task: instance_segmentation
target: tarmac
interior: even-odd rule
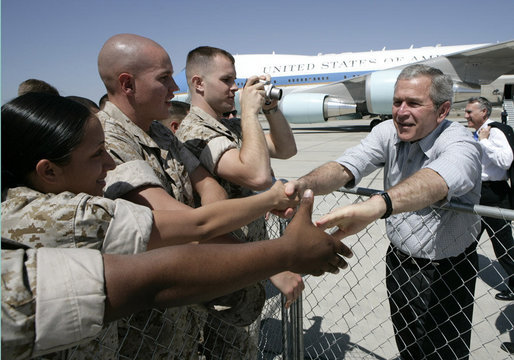
[[[307,277],[303,303],[303,319],[305,358],[338,359],[384,359],[395,358],[397,351],[390,322],[387,295],[383,287],[384,267],[383,259],[387,242],[384,236],[384,227],[381,222],[355,240],[349,240],[348,244],[357,253],[361,252],[362,257],[358,256],[350,262],[350,268],[337,275],[326,275],[321,278]],[[509,355],[500,349],[501,341],[514,341],[514,304],[495,300],[494,295],[504,288],[500,277],[506,275],[497,262],[490,242],[486,234],[479,242],[480,272],[476,287],[474,321],[470,359],[509,359]],[[347,149],[359,143],[370,131],[370,119],[330,121],[318,124],[291,124],[298,150],[298,154],[287,160],[272,159],[271,163],[276,177],[289,180],[301,177],[320,165],[335,159]],[[342,206],[341,197],[331,195],[332,203],[326,205],[327,197],[316,197],[314,219],[329,211],[335,206]],[[362,180],[358,186],[375,189],[383,189],[381,170]],[[450,113],[450,120],[457,121],[467,126],[462,113]],[[368,290],[362,288],[363,281],[378,285],[374,289]],[[261,123],[266,132],[268,126],[265,121]],[[327,343],[324,350],[319,348],[323,342]],[[385,239],[380,242],[372,243],[374,239]],[[370,242],[360,240],[370,237]]]

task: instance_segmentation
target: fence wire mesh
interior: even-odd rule
[[[284,302],[277,290],[268,280],[265,284],[266,292],[266,302],[259,319],[245,330],[207,316],[206,312],[199,306],[192,306],[175,309],[154,309],[136,314],[126,319],[113,323],[93,342],[77,346],[62,353],[48,355],[43,358],[94,359],[332,359],[395,359],[400,355],[395,340],[385,280],[386,267],[385,254],[389,245],[383,219],[371,224],[364,230],[343,240],[354,251],[354,257],[349,260],[349,267],[336,275],[330,274],[319,277],[304,276],[305,288],[302,298],[289,310],[283,309]],[[505,280],[506,274],[496,257],[488,235],[485,230],[478,242],[477,250],[479,263],[478,274],[474,296],[474,309],[471,334],[470,359],[506,359],[509,355],[500,349],[501,342],[514,340],[514,305],[509,302],[495,300],[495,293],[506,289]],[[340,206],[362,201],[368,197],[353,193],[337,191],[328,195],[316,197],[313,215],[314,220]],[[285,224],[273,215],[267,222],[267,230],[270,238],[279,237]],[[512,231],[511,224],[507,222],[508,230]]]

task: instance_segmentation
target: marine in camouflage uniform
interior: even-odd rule
[[[215,170],[220,159],[226,151],[234,148],[240,149],[242,145],[242,132],[240,119],[236,118],[217,120],[197,106],[191,106],[190,112],[182,122],[176,133],[176,135],[223,187],[230,198],[241,198],[255,194],[252,190],[228,181],[218,176]],[[210,315],[206,327],[206,331],[217,332],[217,336],[206,336],[205,349],[210,352],[213,359],[238,358],[242,359],[257,358],[260,320],[246,328],[236,327]],[[264,217],[261,217],[233,233],[240,240],[249,242],[268,239]],[[253,311],[261,311],[263,303],[255,302]],[[252,301],[247,305],[252,308]],[[260,306],[260,309],[254,308]]]
[[[226,191],[230,198],[241,198],[253,195],[254,193],[251,189],[235,184],[222,178],[217,175],[215,170],[219,160],[226,151],[234,148],[240,149],[242,145],[242,139],[241,120],[237,118],[217,120],[197,106],[192,106],[190,112],[182,122],[176,134],[178,138],[200,161],[203,166],[207,169]],[[265,218],[261,217],[238,231],[232,232],[242,241],[249,242],[263,240],[268,238],[265,226]]]
[[[82,249],[42,248],[36,249],[10,245],[7,239],[2,239],[2,358],[17,360],[30,358],[68,347],[85,340],[94,338],[102,329],[105,303],[104,276],[102,255],[98,250]]]
[[[114,170],[110,171],[106,179],[105,196],[111,198],[117,198],[138,187],[150,185],[159,186],[163,188],[178,201],[190,206],[194,206],[193,189],[189,175],[199,166],[199,160],[182,145],[168,128],[156,121],[152,122],[148,134],[135,124],[112,103],[108,101],[103,110],[97,113],[105,133],[106,148],[112,156],[117,166]],[[141,169],[142,163],[134,160],[142,160],[149,164],[155,174],[153,175]]]
[[[158,186],[163,188],[178,201],[190,206],[194,206],[193,187],[189,176],[199,165],[198,159],[187,150],[176,138],[170,130],[157,121],[152,122],[148,134],[135,124],[112,102],[107,102],[103,110],[97,114],[104,129],[106,147],[118,166],[108,173],[106,178],[105,197],[118,198],[133,190],[143,186]],[[205,313],[197,306],[192,305],[165,309],[153,309],[141,312],[119,322],[121,325],[119,329],[121,346],[119,354],[132,358],[145,358],[151,355],[155,358],[168,358],[187,359],[196,357],[198,344],[201,339],[201,330]]]
[[[16,187],[8,190],[2,203],[1,232],[4,237],[33,248],[78,248],[95,249],[105,253],[132,254],[146,251],[153,224],[153,217],[150,209],[121,199],[115,201],[82,193],[76,194],[65,192],[58,194],[44,194],[26,187]],[[118,345],[116,323],[110,323],[95,340],[63,353],[59,352],[45,356],[45,358],[66,358],[73,354],[74,358],[86,358],[94,354],[102,359],[115,358],[115,351]],[[55,330],[50,326],[48,330]]]

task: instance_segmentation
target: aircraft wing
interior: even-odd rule
[[[294,91],[285,96],[281,103],[282,110],[290,122],[308,123],[325,121],[329,118],[354,114],[367,115],[391,115],[392,101],[396,79],[401,70],[409,64],[373,72],[349,79],[309,89]],[[480,47],[417,62],[437,68],[451,76],[454,82],[454,103],[465,101],[470,97],[480,95],[480,85],[491,83],[503,74],[514,74],[514,40]]]

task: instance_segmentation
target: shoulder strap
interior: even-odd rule
[[[492,123],[487,124],[492,127],[495,127],[501,130],[505,135],[514,154],[514,131],[511,126],[498,122],[490,122]]]
[[[26,250],[32,248],[22,243],[15,241],[2,237],[1,240],[1,249],[6,250],[11,250],[24,249]]]

